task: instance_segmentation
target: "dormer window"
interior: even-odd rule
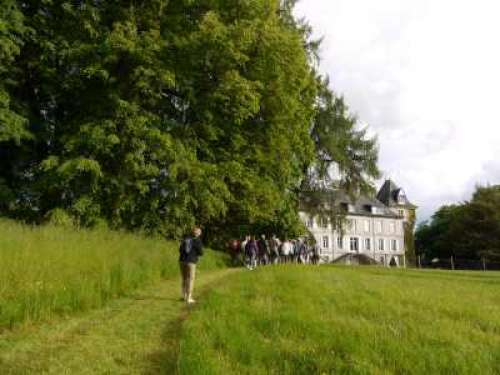
[[[398,192],[397,201],[398,199],[398,203],[402,204],[406,203],[406,197],[405,193],[402,189]]]
[[[378,214],[378,208],[375,206],[371,206],[371,213],[374,214]]]
[[[355,207],[354,205],[349,203],[344,202],[342,203],[341,204],[341,209],[345,211],[346,212],[351,213],[355,212]]]

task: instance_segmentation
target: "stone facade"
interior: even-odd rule
[[[345,220],[341,230],[332,225],[328,219],[312,215],[304,210],[300,210],[300,216],[306,226],[315,239],[320,249],[321,258],[326,262],[358,263],[362,262],[369,263],[376,263],[384,265],[406,266],[405,253],[405,224],[409,214],[408,210],[415,210],[416,206],[412,205],[407,199],[403,190],[399,188],[391,181],[387,180],[375,198],[360,197],[353,203],[346,195],[332,192],[336,196],[332,200],[335,204],[345,208]]]

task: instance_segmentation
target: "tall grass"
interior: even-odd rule
[[[298,267],[275,267],[234,275],[209,293],[185,323],[180,356],[180,372],[188,374],[455,374],[500,374],[500,273],[400,270],[377,268],[325,266],[317,267]]]
[[[0,220],[0,330],[17,324],[48,320],[57,315],[92,309],[104,305],[109,299],[121,296],[141,286],[174,276],[178,274],[177,251],[177,244],[158,238],[149,238],[128,233],[122,233],[105,230],[88,231],[49,226],[33,228],[5,220]],[[201,267],[214,268],[224,266],[224,256],[208,250],[206,256],[202,258]]]

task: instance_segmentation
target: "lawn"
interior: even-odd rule
[[[49,321],[55,317],[102,307],[111,299],[124,296],[136,289],[157,283],[162,279],[178,277],[178,246],[176,242],[168,242],[159,237],[147,237],[135,234],[105,230],[97,230],[91,231],[51,226],[31,227],[6,220],[0,220],[0,331],[22,324]],[[202,257],[201,267],[206,270],[225,267],[226,258],[222,254],[208,250],[206,256]]]
[[[267,266],[254,271],[225,269],[226,256],[209,250],[201,261],[195,293],[199,303],[189,309],[179,299],[177,244],[163,239],[105,230],[88,231],[49,226],[32,228],[9,221],[0,222],[0,373],[121,373],[246,374],[500,374],[500,273],[480,272],[388,269],[379,267],[315,266]]]
[[[381,374],[390,373],[413,374],[500,374],[500,273],[402,270],[366,267],[317,266],[280,266],[264,268],[251,272],[241,272],[231,276],[212,290],[184,324],[180,347],[179,371],[186,374],[307,374],[326,373]]]

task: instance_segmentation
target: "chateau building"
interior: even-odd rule
[[[405,227],[414,215],[417,207],[409,201],[403,189],[399,187],[391,180],[386,180],[376,196],[372,198],[361,196],[353,201],[345,194],[337,190],[328,192],[328,204],[334,204],[345,213],[345,220],[341,228],[331,223],[326,217],[312,214],[306,209],[307,205],[302,205],[299,214],[304,223],[314,237],[320,248],[320,254],[322,259],[329,262],[358,263],[376,263],[384,265],[406,266],[406,253]]]

